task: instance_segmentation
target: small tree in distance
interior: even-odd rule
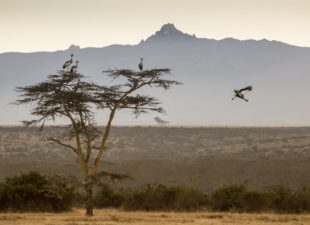
[[[70,150],[77,156],[81,168],[86,197],[85,204],[87,216],[93,216],[93,186],[100,176],[109,176],[113,178],[122,178],[122,176],[106,172],[100,170],[100,163],[103,157],[110,132],[113,119],[119,110],[128,109],[132,110],[137,116],[142,113],[153,111],[162,113],[163,109],[159,105],[158,100],[151,96],[138,94],[135,92],[145,86],[162,88],[166,90],[172,86],[180,84],[178,81],[163,79],[162,77],[171,71],[168,69],[154,69],[141,71],[137,72],[132,70],[124,69],[105,70],[104,73],[111,78],[123,81],[116,85],[100,85],[86,80],[84,76],[79,73],[75,70],[67,71],[62,70],[53,75],[49,75],[47,80],[34,85],[16,88],[20,98],[15,102],[18,104],[27,104],[32,103],[31,114],[37,118],[31,121],[23,121],[27,125],[40,125],[43,130],[46,121],[50,120],[54,121],[58,118],[66,118],[68,121],[68,138],[60,139],[51,136],[47,139]],[[96,126],[95,113],[101,110],[109,110],[109,115],[103,128]]]

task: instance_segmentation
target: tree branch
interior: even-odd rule
[[[77,149],[72,146],[68,144],[66,144],[55,138],[51,136],[50,135],[47,139],[47,140],[52,141],[58,144],[67,148],[69,148],[73,150],[77,155],[78,153]]]

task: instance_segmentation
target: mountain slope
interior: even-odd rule
[[[61,68],[62,63],[69,58],[70,53],[75,53],[75,59],[80,60],[80,72],[99,82],[109,82],[100,71],[110,68],[126,68],[137,69],[139,58],[144,57],[145,68],[167,67],[173,69],[171,78],[183,82],[183,86],[176,87],[166,92],[154,90],[149,91],[161,100],[168,113],[162,118],[169,121],[173,124],[196,125],[310,125],[310,106],[306,103],[310,94],[308,86],[310,82],[310,48],[302,48],[275,41],[261,40],[248,40],[242,41],[231,38],[216,40],[195,37],[177,30],[173,24],[166,24],[153,35],[136,45],[114,45],[101,48],[85,48],[81,49],[77,46],[72,46],[65,51],[25,53],[8,53],[0,54],[0,111],[1,115],[0,124],[15,124],[19,121],[27,119],[29,108],[7,104],[16,100],[15,87],[38,82],[44,80],[48,74],[54,73]],[[119,124],[154,124],[153,118],[157,115],[145,115],[136,121],[131,114],[123,114],[114,121]],[[233,89],[240,88],[246,85],[253,85],[254,89],[248,96],[251,102],[231,101]]]

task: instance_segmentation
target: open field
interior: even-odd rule
[[[125,212],[113,209],[97,210],[96,209],[94,218],[88,218],[84,216],[84,211],[81,209],[77,209],[72,212],[58,214],[46,213],[0,213],[0,225],[80,225],[118,225],[122,224],[145,225],[158,225],[156,224],[175,225],[180,224],[184,225],[188,224],[197,225],[209,225],[227,224],[232,225],[236,224],[255,225],[265,225],[270,224],[275,225],[279,224],[294,225],[305,225],[310,224],[310,214],[295,215],[263,213],[262,214],[228,213],[202,212],[189,213],[165,212]]]

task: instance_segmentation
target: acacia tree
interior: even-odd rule
[[[178,81],[163,79],[162,77],[171,71],[168,69],[156,69],[140,71],[139,72],[126,69],[117,69],[113,70],[104,71],[104,74],[114,79],[121,81],[116,85],[100,85],[90,81],[86,81],[85,77],[81,74],[74,70],[69,71],[61,70],[57,74],[49,75],[46,81],[33,85],[22,87],[16,87],[20,98],[15,102],[18,104],[32,104],[31,114],[37,119],[29,121],[24,121],[25,125],[39,126],[42,130],[46,121],[50,120],[54,121],[59,118],[66,118],[68,122],[67,136],[62,139],[54,137],[50,137],[47,139],[70,150],[77,156],[81,168],[86,198],[85,197],[86,216],[93,216],[93,187],[97,180],[102,176],[109,176],[113,178],[121,178],[121,175],[109,173],[105,171],[100,170],[101,161],[105,152],[110,132],[113,119],[118,111],[126,109],[132,110],[137,116],[150,111],[163,112],[157,99],[148,95],[137,94],[137,91],[145,86],[162,88],[166,90],[172,86],[180,84]],[[108,110],[108,117],[105,126],[101,127],[97,126],[95,120],[95,114],[101,110]]]

